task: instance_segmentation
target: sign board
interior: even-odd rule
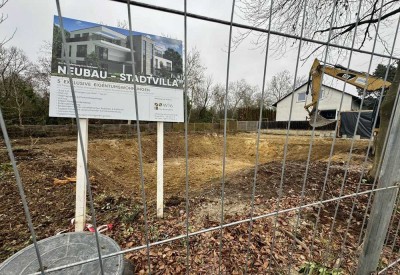
[[[182,51],[182,41],[143,33],[134,32],[132,37],[135,63],[135,75],[132,74],[132,66],[129,31],[124,29],[78,20],[63,17],[63,23],[66,35],[66,45],[70,63],[70,72],[73,78],[79,114],[80,118],[136,120],[133,81],[137,82],[139,120],[147,121],[174,122],[184,122]],[[52,72],[50,90],[50,117],[75,117],[66,63],[61,54],[64,49],[61,37],[61,30],[59,24],[59,16],[54,16],[52,62],[51,66]]]

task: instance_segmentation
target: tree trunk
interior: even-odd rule
[[[23,122],[22,115],[20,108],[18,108],[18,112],[19,122],[19,126],[23,126]]]
[[[375,147],[375,154],[374,158],[373,165],[369,173],[371,177],[379,176],[379,161],[383,152],[383,148],[385,140],[388,130],[389,123],[391,115],[395,101],[399,86],[400,78],[400,65],[398,62],[396,73],[393,81],[381,105],[380,112],[380,123],[378,135],[376,136]]]

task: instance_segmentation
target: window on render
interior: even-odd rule
[[[77,45],[77,52],[76,56],[79,57],[86,57],[87,55],[87,45]]]
[[[304,92],[300,93],[298,93],[297,100],[297,102],[305,102],[306,98],[306,93]]]
[[[97,34],[92,34],[91,38],[92,36],[92,40],[101,40],[101,36]]]
[[[154,74],[154,62],[153,64],[154,60],[153,62],[154,58],[154,44],[151,44],[150,60],[151,68],[151,74]]]
[[[85,39],[86,41],[89,37],[89,33],[83,33],[82,36],[82,38],[87,38]]]
[[[95,50],[96,54],[99,58],[99,59],[104,60],[108,60],[108,49],[103,47],[95,46]]]
[[[147,74],[146,67],[147,60],[146,57],[146,51],[147,43],[144,39],[143,41],[142,50],[142,57],[143,71],[141,71],[145,74]]]
[[[69,57],[71,57],[72,47],[72,45],[69,45]]]
[[[80,34],[76,34],[75,33],[74,38],[80,38],[81,35]]]

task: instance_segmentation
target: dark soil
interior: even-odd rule
[[[330,271],[337,266],[345,274],[353,274],[356,266],[359,250],[358,243],[368,199],[368,194],[354,197],[327,203],[321,206],[317,204],[301,209],[257,219],[253,222],[249,247],[249,223],[245,222],[222,230],[222,272],[229,274],[243,274],[247,263],[249,274],[295,274],[308,262],[327,267]],[[294,154],[285,164],[284,178],[281,184],[282,160],[277,153],[272,159],[264,158],[258,169],[255,192],[253,216],[257,217],[281,209],[288,209],[320,200],[325,185],[324,200],[356,192],[358,185],[363,192],[372,188],[361,176],[362,167],[361,163],[351,163],[345,178],[346,158],[338,157],[346,149],[346,143],[342,145],[326,176],[327,162],[323,157],[310,161],[305,179],[307,155]],[[76,147],[69,141],[50,140],[33,145],[17,142],[14,151],[38,239],[43,239],[65,230],[74,231],[69,221],[74,217],[75,197],[75,183],[55,184],[53,180],[74,176]],[[146,235],[139,181],[136,175],[124,180],[121,174],[137,173],[137,169],[128,159],[137,152],[131,151],[132,142],[124,140],[97,140],[91,145],[97,160],[90,162],[91,181],[98,225],[112,224],[113,228],[105,233],[118,242],[123,250],[145,244]],[[192,166],[189,196],[189,231],[194,232],[205,228],[216,227],[212,231],[190,237],[189,242],[190,264],[191,274],[218,274],[220,243],[221,180],[212,169],[212,158],[220,159],[221,154],[201,149],[201,140],[219,149],[220,139],[200,136],[198,143],[200,147],[191,152],[200,165],[204,160],[204,165]],[[0,237],[0,262],[31,243],[30,236],[12,168],[5,150],[0,152]],[[165,219],[156,219],[153,182],[146,176],[146,189],[148,196],[147,238],[152,242],[186,234],[186,206],[184,182],[177,174],[184,167],[180,166],[165,176],[172,178],[166,184]],[[228,168],[224,188],[224,223],[247,219],[251,212],[254,177],[254,155],[241,156],[241,150],[235,149],[238,153],[229,155],[227,162]],[[156,274],[181,274],[185,272],[187,245],[185,237],[175,241],[152,247],[149,253],[152,272]],[[397,212],[391,227],[388,242],[381,259],[382,266],[391,262],[398,257],[399,240],[394,238],[399,216]],[[146,248],[126,254],[126,258],[131,262],[135,273],[148,273]],[[154,136],[145,141],[145,172],[154,169]],[[182,156],[180,138],[171,137],[166,155],[171,163]],[[306,152],[307,142],[300,139],[294,142],[296,151]],[[365,151],[362,143],[355,158],[361,159]],[[395,250],[393,255],[389,249],[392,244]],[[241,146],[243,141],[238,140],[235,146]],[[275,149],[267,148],[265,152],[274,152]],[[119,177],[113,177],[114,172],[119,173]],[[327,140],[320,140],[326,146]],[[282,147],[278,143],[276,150]]]

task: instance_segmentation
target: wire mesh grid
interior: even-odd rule
[[[335,134],[329,144],[329,156],[325,165],[318,166],[312,161],[316,138],[316,127],[312,128],[308,144],[306,163],[288,163],[288,151],[291,140],[290,136],[293,105],[295,101],[295,93],[291,93],[288,125],[283,145],[283,155],[278,174],[278,185],[268,187],[275,190],[276,196],[262,201],[258,195],[261,175],[269,172],[269,164],[260,164],[260,141],[262,133],[263,99],[261,103],[255,140],[254,167],[249,175],[249,206],[245,215],[228,215],[226,207],[226,170],[228,149],[228,106],[232,29],[237,28],[267,33],[262,85],[262,100],[264,96],[268,61],[270,57],[270,35],[295,39],[298,43],[294,81],[291,89],[295,91],[303,43],[314,43],[325,48],[323,55],[322,77],[330,49],[340,49],[349,51],[347,68],[351,67],[353,52],[367,54],[369,58],[366,83],[370,75],[374,56],[387,58],[387,65],[399,59],[394,53],[399,28],[400,16],[393,34],[393,41],[389,55],[375,53],[375,47],[385,2],[381,0],[372,48],[369,52],[355,48],[358,24],[363,20],[358,17],[354,27],[351,47],[333,44],[334,17],[337,10],[337,1],[332,5],[327,41],[314,40],[303,36],[309,5],[308,1],[303,1],[301,6],[302,20],[301,32],[299,36],[271,30],[271,21],[273,17],[274,1],[269,2],[269,21],[266,29],[234,22],[236,2],[232,1],[230,21],[226,21],[187,12],[187,0],[183,1],[185,10],[181,11],[134,1],[113,0],[126,4],[130,35],[135,22],[131,17],[131,8],[139,7],[182,16],[184,28],[184,79],[187,84],[187,48],[188,18],[229,26],[229,32],[227,56],[224,114],[224,127],[222,143],[222,165],[219,201],[214,207],[218,209],[219,221],[207,219],[202,228],[193,226],[190,192],[190,167],[187,100],[188,86],[184,85],[185,113],[184,141],[185,163],[185,183],[184,218],[181,224],[183,234],[159,236],[155,242],[147,206],[141,131],[139,121],[136,81],[133,81],[135,96],[137,146],[143,216],[143,244],[135,243],[119,252],[102,254],[97,230],[93,235],[96,240],[97,257],[48,269],[42,264],[41,255],[19,171],[3,117],[0,112],[0,122],[4,139],[11,162],[40,269],[36,274],[45,274],[92,262],[98,261],[101,274],[105,274],[103,268],[104,259],[121,255],[140,255],[146,263],[140,273],[163,273],[156,259],[175,253],[177,261],[184,261],[184,268],[174,271],[178,273],[230,273],[235,274],[276,273],[292,274],[296,269],[304,274],[314,274],[316,269],[328,272],[367,274],[369,258],[368,244],[375,229],[368,223],[378,206],[371,206],[377,197],[390,198],[383,207],[389,223],[381,232],[383,253],[377,249],[374,261],[380,262],[376,270],[379,274],[396,273],[400,259],[398,251],[398,233],[400,226],[397,195],[399,178],[395,178],[396,160],[391,158],[398,156],[400,110],[397,89],[394,107],[390,115],[388,131],[384,143],[384,151],[379,160],[380,174],[374,178],[371,185],[365,185],[364,180],[374,136],[368,140],[366,153],[360,164],[361,168],[355,172],[352,163],[357,142],[356,136],[367,87],[363,89],[357,119],[346,160],[341,171],[332,178],[332,170],[339,170],[333,158],[338,141]],[[88,166],[84,166],[92,226],[97,227],[96,214]],[[74,107],[79,141],[83,144],[82,132],[74,88],[73,77],[67,68]],[[301,166],[304,171],[304,175],[294,175],[302,179],[295,191],[289,184],[292,179],[293,165]],[[61,33],[65,51],[63,57],[68,67],[70,63],[64,32]],[[339,113],[342,109],[347,81],[345,81],[341,90]],[[61,30],[63,25],[60,0],[56,1]],[[228,267],[236,261],[242,266],[235,273]],[[319,185],[309,185],[310,177],[320,177]],[[378,110],[383,100],[384,88],[382,87],[378,103]],[[198,258],[200,251],[195,248],[203,244],[207,247]],[[130,53],[134,61],[133,41],[131,34]],[[294,193],[298,193],[294,204],[288,202]],[[269,211],[259,207],[260,203],[268,204]],[[384,79],[388,80],[389,66],[387,66]],[[282,262],[282,246],[284,251],[286,262]],[[83,147],[80,153],[87,164]],[[358,14],[364,2],[359,0]],[[335,133],[340,124],[336,120]],[[135,67],[132,61],[132,71],[135,75]],[[205,263],[203,258],[214,259]],[[373,129],[377,120],[376,112]],[[318,110],[319,99],[315,105]],[[234,255],[232,261],[230,251]],[[323,85],[321,80],[319,90]],[[164,246],[171,245],[173,249]]]

